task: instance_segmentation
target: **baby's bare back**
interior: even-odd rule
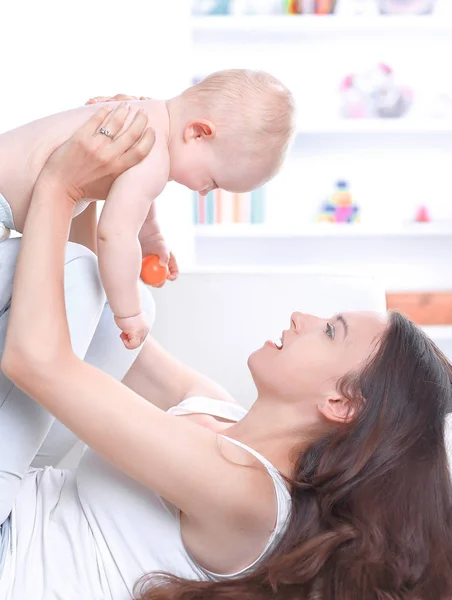
[[[34,185],[45,163],[54,150],[72,136],[74,132],[98,110],[99,105],[89,105],[42,118],[0,135],[0,192],[7,200],[12,209],[16,230],[22,232],[28,210]],[[156,130],[157,136],[160,132],[166,135],[168,128],[168,119],[165,102],[156,100],[130,102],[132,109],[136,105],[145,110],[149,117],[149,124]],[[106,198],[94,198],[102,201]]]

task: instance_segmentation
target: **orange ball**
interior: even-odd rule
[[[168,267],[160,265],[158,256],[154,255],[149,255],[142,259],[142,266],[140,275],[143,282],[147,284],[152,286],[156,286],[161,284],[167,279],[168,275]]]

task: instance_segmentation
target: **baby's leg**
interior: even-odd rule
[[[119,337],[120,331],[116,325],[107,301],[95,333],[85,357],[85,361],[109,374],[116,379],[121,381],[132,365],[138,355],[141,348],[134,350],[127,350]],[[42,467],[47,465],[56,466],[74,447],[79,439],[66,427],[59,421],[55,420],[44,442],[38,452],[32,464],[35,467]],[[155,303],[148,289],[144,285],[140,285],[142,307],[148,317],[151,327],[155,317]]]
[[[4,522],[10,513],[21,481],[54,422],[54,418],[49,413],[20,390],[0,372],[0,523]],[[105,297],[99,278],[96,259],[92,253],[84,247],[69,243],[66,253],[65,276],[65,292],[66,308],[73,350],[76,355],[84,358],[95,331],[103,309]],[[0,243],[0,280],[2,284],[0,291],[0,357],[3,352],[7,327],[13,280],[20,240],[14,239]]]

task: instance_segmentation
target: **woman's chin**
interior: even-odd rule
[[[253,379],[260,378],[258,374],[263,374],[268,373],[268,370],[271,369],[272,360],[276,357],[276,353],[279,351],[275,343],[269,340],[267,340],[262,346],[250,354],[247,363]]]

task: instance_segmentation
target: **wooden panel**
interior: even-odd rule
[[[388,309],[400,311],[406,315],[415,322],[421,325],[433,325],[452,324],[452,292],[411,292],[409,293],[388,293],[386,296]]]

